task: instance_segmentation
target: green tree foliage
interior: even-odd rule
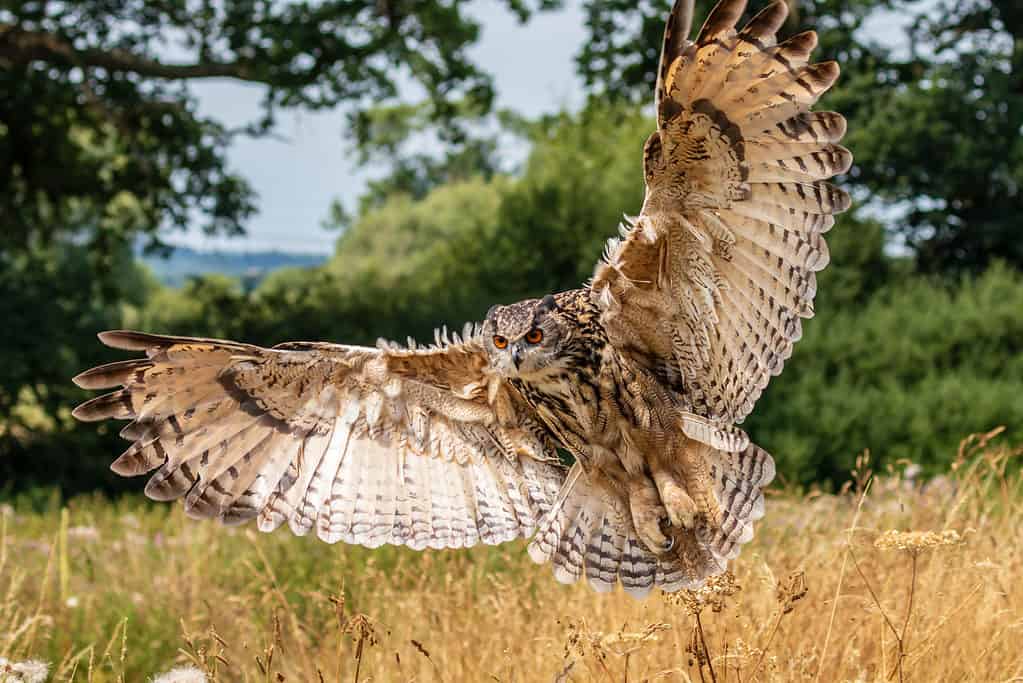
[[[223,3],[112,1],[56,2],[37,1],[0,5],[0,190],[0,222],[5,228],[0,244],[19,246],[78,228],[90,230],[103,240],[145,232],[153,237],[161,226],[199,223],[210,232],[239,233],[253,210],[253,193],[243,178],[227,169],[225,151],[235,133],[271,134],[277,110],[290,107],[328,108],[349,102],[356,120],[368,104],[396,102],[398,79],[412,80],[426,95],[422,109],[434,121],[452,122],[463,105],[486,111],[493,98],[491,80],[468,59],[467,50],[479,37],[479,25],[465,14],[464,2],[359,0],[354,2],[282,3],[265,0],[231,0]],[[229,130],[216,120],[198,114],[190,83],[209,78],[227,78],[259,85],[263,91],[263,117],[240,131]],[[132,218],[94,233],[109,216],[110,206],[123,193],[135,198]],[[508,0],[507,4],[525,20],[531,9],[555,5],[551,0]]]
[[[91,256],[83,246],[66,245],[59,247],[40,247],[14,254],[0,254],[0,316],[5,326],[0,346],[0,489],[13,485],[68,483],[71,487],[94,486],[106,479],[107,465],[96,456],[99,452],[117,453],[121,443],[113,427],[85,428],[70,417],[70,409],[84,396],[68,379],[86,367],[113,359],[109,351],[94,342],[97,330],[119,328],[147,300],[148,294],[159,286],[133,262],[130,251],[122,250],[109,256],[121,275],[114,286],[96,280]]]
[[[854,119],[856,131],[850,142],[858,154],[856,181],[870,189],[874,197],[890,205],[905,205],[909,211],[892,227],[914,249],[922,270],[937,272],[982,268],[994,259],[1005,259],[1017,266],[1023,265],[1023,246],[1019,238],[1019,216],[1023,210],[1023,6],[1016,0],[976,0],[972,2],[941,1],[912,16],[908,55],[885,54],[885,61],[854,77],[861,90],[845,97],[863,100]]]
[[[945,469],[964,435],[1007,424],[1012,429],[1023,423],[1023,403],[1019,399],[1023,383],[1023,277],[1019,272],[1000,264],[978,277],[969,276],[954,285],[919,276],[886,284],[861,306],[821,310],[817,317],[804,325],[805,333],[783,374],[773,380],[746,425],[753,437],[776,456],[784,476],[806,483],[824,479],[841,480],[852,468],[856,454],[868,447],[882,463],[904,458],[939,471]]]

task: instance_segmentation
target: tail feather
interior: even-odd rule
[[[720,504],[720,520],[706,533],[706,542],[716,555],[725,560],[732,559],[739,554],[740,546],[753,538],[753,524],[764,516],[765,506],[763,490],[775,477],[775,466],[771,456],[753,443],[746,450],[736,453],[727,453],[707,448],[703,456],[709,460],[709,473],[714,485],[714,492]]]
[[[626,537],[619,572],[620,581],[625,592],[638,599],[644,599],[653,588],[657,575],[658,562],[656,556],[639,540],[634,531]]]
[[[587,578],[591,586],[598,592],[610,592],[617,582],[625,544],[628,538],[629,532],[626,515],[612,499],[604,510],[597,532],[593,534],[587,547],[585,559],[585,569]]]
[[[696,450],[686,453],[691,465],[699,462],[707,480],[705,500],[691,490],[696,499],[703,500],[704,515],[694,531],[676,533],[672,550],[665,554],[655,554],[645,546],[636,533],[631,518],[617,494],[586,475],[578,464],[571,471],[558,499],[541,521],[528,549],[530,557],[537,563],[551,562],[555,578],[564,583],[574,583],[584,575],[594,590],[608,593],[620,582],[624,591],[637,598],[645,597],[655,586],[667,592],[699,586],[708,577],[722,572],[753,535],[753,524],[764,515],[763,488],[772,481],[775,473],[773,459],[753,443],[738,452],[726,452],[708,445],[691,442]]]

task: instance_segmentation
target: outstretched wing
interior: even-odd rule
[[[836,80],[840,69],[834,62],[809,64],[817,40],[814,32],[800,33],[779,44],[774,36],[787,17],[786,2],[774,2],[738,31],[735,26],[747,7],[745,0],[720,0],[693,43],[675,29],[687,29],[693,0],[678,0],[667,30],[658,81],[658,127],[643,150],[647,193],[641,215],[622,229],[622,239],[611,240],[591,284],[612,342],[670,385],[710,427],[735,424],[747,416],[772,375],[778,375],[801,334],[801,319],[813,316],[816,275],[829,259],[823,235],[850,204],[847,194],[823,181],[848,170],[853,158],[839,143],[847,127],[842,115],[809,109]],[[747,442],[738,438],[736,450]]]
[[[146,358],[118,362],[92,369],[74,378],[79,386],[90,389],[123,387],[80,405],[73,413],[79,420],[130,419],[121,435],[134,442],[111,466],[124,477],[153,472],[144,491],[153,500],[183,499],[187,514],[233,524],[256,518],[260,529],[268,532],[285,522],[300,536],[314,529],[322,540],[366,545],[401,544],[419,549],[494,544],[533,534],[538,518],[549,508],[564,477],[540,430],[488,372],[485,351],[470,329],[465,339],[439,339],[436,347],[403,349],[384,343],[379,349],[316,343],[288,343],[271,349],[220,340],[159,336],[125,331],[103,332],[99,338],[110,347],[145,352]]]

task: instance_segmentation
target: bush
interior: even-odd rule
[[[805,483],[822,479],[840,480],[851,468],[856,454],[867,447],[881,460],[909,459],[934,469],[944,469],[963,435],[1001,425],[1023,425],[1023,315],[1023,276],[1006,266],[996,266],[980,277],[963,280],[953,286],[937,280],[916,278],[889,283],[862,305],[822,312],[804,325],[805,334],[783,374],[772,381],[746,426],[755,440],[774,454],[784,475]]]

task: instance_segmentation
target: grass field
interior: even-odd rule
[[[4,505],[0,520],[0,656],[8,667],[34,659],[49,664],[53,681],[144,681],[175,666],[190,665],[207,673],[210,681],[754,681],[1009,681],[1023,678],[1023,487],[1010,450],[977,436],[963,444],[954,471],[925,486],[890,471],[871,478],[866,459],[855,474],[858,483],[838,495],[777,491],[769,500],[768,515],[726,579],[701,592],[634,600],[620,593],[601,597],[581,585],[564,587],[525,556],[523,542],[497,548],[418,553],[392,548],[375,550],[327,545],[283,531],[270,535],[187,520],[178,508],[131,500],[76,499],[37,513],[27,504]]]

